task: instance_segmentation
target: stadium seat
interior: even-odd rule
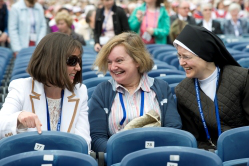
[[[20,153],[32,151],[35,149],[41,150],[42,146],[40,145],[44,145],[44,150],[65,150],[88,154],[88,146],[85,140],[80,136],[73,134],[64,132],[50,131],[43,131],[41,135],[37,133],[39,132],[35,131],[33,132],[26,132],[8,137],[4,138],[0,140],[0,159],[13,155]]]
[[[248,58],[243,58],[238,60],[238,62],[241,66],[245,68],[249,68],[249,55]]]
[[[94,92],[94,91],[96,87],[97,86],[93,86],[95,87],[87,88],[88,96],[88,100],[90,100],[93,92]]]
[[[106,75],[104,75],[101,73],[97,73],[97,71],[90,71],[86,72],[82,72],[82,76],[83,80],[88,80],[86,79],[101,77],[110,76],[110,73],[108,72],[107,71]]]
[[[184,75],[169,75],[167,76],[157,77],[155,78],[161,79],[165,81],[169,84],[179,83],[184,79],[187,77]]]
[[[218,139],[217,144],[217,153],[223,162],[231,160],[246,158],[249,158],[249,148],[248,144],[249,136],[249,127],[247,126],[245,127],[241,127],[228,130],[222,133]]]
[[[171,89],[172,94],[175,95],[175,87],[180,83],[172,83],[174,84],[169,84],[169,86]]]
[[[123,158],[120,164],[120,166],[222,166],[222,162],[220,158],[215,154],[211,152],[200,149],[198,149],[187,147],[178,147],[175,146],[171,147],[159,147],[152,149],[146,149],[137,151],[129,154]],[[119,164],[115,165],[116,166]]]
[[[158,77],[162,76],[175,75],[185,75],[185,72],[177,70],[167,69],[159,69],[155,70],[152,70],[148,72],[148,75],[151,77]]]
[[[243,158],[241,159],[231,160],[224,162],[223,161],[223,166],[247,166],[247,164],[249,160],[249,158]]]
[[[110,80],[112,77],[108,76],[104,77],[100,77],[92,78],[85,80],[83,80],[83,84],[85,84],[87,88],[90,88],[98,85],[99,83]]]
[[[197,143],[195,138],[191,133],[181,130],[173,128],[165,127],[152,127],[148,128],[138,128],[130,130],[123,131],[115,134],[110,137],[107,143],[106,157],[107,165],[107,166],[111,166],[113,164],[121,162],[124,156],[125,156],[130,153],[140,150],[148,148],[151,148],[163,146],[179,146],[192,147],[196,148],[197,147]]]
[[[76,166],[97,166],[97,162],[89,155],[70,151],[60,150],[45,150],[43,151],[34,151],[23,153],[17,154],[0,160],[0,165],[9,166],[71,166],[69,165]]]
[[[13,80],[21,78],[26,78],[31,76],[27,73],[23,73],[21,74],[17,74],[12,77],[11,78],[10,82]]]
[[[232,47],[233,49],[241,51],[247,47],[248,45],[249,47],[249,40],[248,42],[236,45]]]

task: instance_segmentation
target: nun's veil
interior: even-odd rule
[[[176,39],[173,44],[177,47],[177,43],[181,43],[195,54],[204,60],[208,62],[214,62],[216,66],[217,65],[221,67],[228,65],[240,66],[227,50],[225,46],[219,37],[214,34],[206,29],[202,27],[190,25],[186,25],[184,29],[181,32]]]

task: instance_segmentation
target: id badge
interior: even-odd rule
[[[149,41],[153,38],[152,37],[148,32],[144,32],[142,36],[143,39],[147,41]]]
[[[30,41],[34,41],[35,42],[37,38],[37,35],[35,33],[31,33],[30,36]]]
[[[101,36],[100,39],[100,45],[105,45],[110,39],[110,38],[105,36]]]

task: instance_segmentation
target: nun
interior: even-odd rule
[[[249,78],[248,69],[240,67],[240,66],[226,49],[222,41],[213,33],[204,28],[191,25],[186,25],[185,27],[173,43],[177,50],[179,62],[186,72],[186,78],[174,89],[177,97],[177,107],[182,120],[182,128],[187,131],[193,134],[197,140],[199,149],[200,148],[208,150],[211,149],[216,149],[217,140],[221,133],[227,130],[238,127],[249,125]]]

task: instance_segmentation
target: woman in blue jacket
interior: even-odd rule
[[[98,85],[95,90],[89,103],[89,112],[90,132],[92,140],[92,150],[96,152],[105,152],[106,150],[107,141],[110,136],[124,129],[124,128],[130,121],[147,113],[153,109],[160,117],[162,127],[171,127],[181,129],[181,120],[177,110],[175,102],[169,86],[165,81],[149,77],[147,74],[152,68],[154,63],[146,49],[140,37],[136,33],[127,32],[114,37],[102,48],[95,62],[95,66],[97,66],[100,72],[106,73],[108,69],[112,77],[109,81],[104,82]]]

